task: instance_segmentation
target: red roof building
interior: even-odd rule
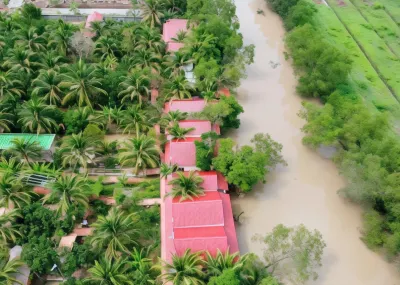
[[[95,11],[96,12],[94,12],[88,16],[86,21],[85,28],[91,30],[91,23],[97,21],[103,21],[103,15]],[[94,37],[96,34],[92,32],[85,32],[84,35],[90,37]]]
[[[165,151],[164,162],[171,165],[176,164],[181,168],[187,171],[192,170],[196,170],[196,153],[195,140],[202,140],[199,138],[187,138],[184,140],[173,140],[168,142],[165,146]]]
[[[164,108],[164,112],[167,113],[170,111],[175,111],[180,110],[178,111],[190,113],[199,112],[203,110],[206,104],[205,100],[198,98],[194,98],[196,99],[186,100],[175,100],[165,103]]]
[[[186,137],[200,137],[204,133],[210,132],[212,131],[218,133],[216,134],[220,134],[220,128],[218,124],[213,124],[212,125],[210,121],[200,120],[184,120],[179,122],[179,126],[182,128],[189,129],[193,128],[195,129],[186,134]],[[170,140],[172,139],[172,136],[168,134],[168,130],[166,130],[167,139]]]
[[[179,50],[184,45],[181,43],[177,43],[171,39],[176,37],[179,31],[187,31],[187,20],[181,19],[169,19],[163,26],[163,39],[167,44],[167,51],[174,52]]]
[[[205,191],[205,195],[193,200],[186,200],[179,203],[179,198],[173,199],[167,196],[162,206],[162,248],[162,259],[170,261],[172,254],[182,254],[186,249],[190,248],[193,252],[207,250],[213,255],[217,254],[217,250],[235,252],[239,251],[229,195],[218,191],[218,189],[223,190],[227,190],[228,186],[224,178],[220,173],[213,171],[203,172],[201,171],[197,174],[203,178],[202,186]],[[161,192],[163,196],[171,190],[171,186],[167,183],[174,179],[174,175],[170,175],[167,179],[163,179],[161,183]]]

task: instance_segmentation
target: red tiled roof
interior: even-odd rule
[[[223,226],[224,220],[223,205],[221,199],[215,200],[191,202],[192,203],[172,203],[172,212],[174,224],[174,228],[189,227],[219,226]]]
[[[195,167],[196,163],[196,150],[195,146],[194,141],[201,140],[198,138],[186,138],[188,139],[176,141],[176,140],[167,143],[165,147],[165,163],[170,164],[177,164],[181,167]]]
[[[167,44],[167,51],[176,51],[180,49],[183,45],[182,43],[177,43],[172,41],[172,38],[176,37],[177,33],[180,31],[187,31],[187,20],[181,19],[169,19],[163,26],[163,39]]]
[[[214,227],[207,227],[185,228],[176,228],[174,231],[174,237],[175,239],[196,238],[219,237],[225,236],[225,230],[223,226],[216,226]]]
[[[174,239],[174,244],[177,255],[182,255],[186,249],[190,248],[192,252],[204,251],[208,251],[211,255],[215,256],[218,249],[224,253],[228,248],[229,243],[228,239],[225,235],[224,237],[216,237],[202,238],[180,239]]]
[[[199,98],[195,99],[187,100],[175,100],[168,102],[164,104],[164,112],[167,113],[170,111],[174,111],[178,110],[182,112],[189,112],[187,113],[199,112],[203,110],[206,104],[204,100]]]
[[[188,133],[186,136],[200,136],[204,133],[209,132],[212,130],[211,123],[210,121],[198,120],[185,120],[179,122],[179,126],[182,128],[194,128],[194,130]]]

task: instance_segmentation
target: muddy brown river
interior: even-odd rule
[[[318,271],[320,276],[317,281],[307,283],[315,285],[389,285],[400,284],[400,276],[394,266],[386,262],[383,257],[369,250],[360,239],[361,209],[338,196],[336,191],[344,185],[344,181],[331,161],[302,145],[300,129],[304,122],[296,115],[301,107],[301,99],[295,92],[296,80],[291,66],[283,57],[284,46],[283,42],[284,30],[280,18],[268,10],[262,0],[236,0],[237,11],[245,44],[255,44],[256,50],[255,63],[247,68],[248,78],[243,80],[238,90],[238,99],[246,111],[241,116],[241,127],[231,135],[240,144],[247,144],[256,132],[270,133],[272,137],[283,145],[283,156],[288,163],[288,167],[278,167],[268,178],[267,184],[257,186],[252,193],[242,198],[233,199],[234,213],[244,212],[237,230],[241,253],[254,252],[261,255],[261,247],[250,240],[255,233],[267,233],[276,225],[280,223],[291,226],[303,223],[310,229],[318,229],[322,234],[327,245],[323,260],[323,267]],[[257,9],[264,10],[265,15],[257,15]]]

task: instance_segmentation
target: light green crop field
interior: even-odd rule
[[[399,39],[400,35],[400,28],[398,25],[389,15],[384,9],[382,5],[373,5],[363,0],[350,0],[352,3],[358,10],[361,14],[371,25],[374,31],[383,39],[394,54],[400,59],[400,43]]]
[[[391,93],[372,66],[367,58],[332,10],[328,7],[324,5],[316,5],[318,12],[314,17],[316,27],[325,35],[325,39],[332,43],[339,49],[348,54],[353,61],[352,70],[350,74],[350,83],[357,93],[361,95],[370,106],[374,106],[380,110],[389,110],[397,120],[400,118],[400,105]]]
[[[400,1],[398,0],[372,0],[373,4],[377,5],[381,4],[383,5],[386,12],[387,14],[391,16],[398,25],[400,25]]]
[[[370,23],[367,22],[352,3],[348,0],[341,0],[345,5],[339,5],[337,0],[327,0],[330,6],[336,13],[338,17],[361,47],[369,60],[378,72],[380,76],[387,84],[396,97],[400,100],[400,62],[397,57],[389,48],[385,42],[373,29]]]

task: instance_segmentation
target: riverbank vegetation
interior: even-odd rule
[[[217,93],[222,88],[236,88],[245,74],[245,65],[253,62],[254,46],[244,46],[235,14],[235,5],[230,1],[159,1],[148,0],[133,4],[142,12],[142,22],[122,23],[108,19],[93,23],[90,29],[60,20],[46,20],[41,15],[41,10],[29,3],[11,14],[0,13],[0,127],[10,133],[56,134],[56,141],[48,152],[35,140],[13,139],[10,148],[1,152],[0,169],[0,202],[6,213],[0,216],[2,226],[0,231],[0,282],[12,280],[11,273],[18,271],[19,261],[8,262],[9,249],[17,245],[22,247],[21,258],[31,271],[30,278],[44,280],[48,275],[62,276],[66,285],[89,284],[162,284],[161,277],[171,280],[176,285],[188,280],[202,284],[224,284],[219,275],[229,274],[237,284],[279,284],[264,264],[255,256],[238,259],[237,254],[217,254],[215,258],[207,253],[188,253],[174,257],[170,265],[159,261],[160,233],[160,211],[158,206],[145,207],[140,205],[141,199],[160,198],[159,179],[146,175],[177,171],[176,167],[160,166],[160,155],[163,145],[163,136],[158,134],[154,126],[159,124],[163,135],[167,128],[174,137],[182,139],[187,131],[173,124],[185,117],[200,117],[221,125],[221,129],[238,128],[240,124],[238,117],[243,110],[234,96],[224,97]],[[235,168],[225,170],[244,172],[245,155],[250,151],[254,161],[259,155],[261,173],[248,182],[243,172],[239,177],[243,180],[232,183],[244,189],[263,179],[268,167],[275,164],[271,159],[280,158],[278,144],[266,145],[262,141],[272,142],[269,137],[262,137],[249,151],[233,153]],[[180,32],[176,41],[185,44],[175,55],[166,51],[166,44],[162,39],[162,24],[172,18],[185,18],[189,20],[190,32]],[[199,114],[173,113],[162,115],[162,106],[171,100],[195,97],[205,98],[209,105]],[[188,182],[183,175],[174,184],[174,195],[185,198]],[[194,64],[195,83],[189,82],[182,69],[187,64]],[[213,150],[217,139],[210,136],[207,147]],[[199,195],[199,180],[189,190]],[[60,244],[64,237],[75,240],[74,244]],[[159,96],[151,101],[152,89],[159,90]],[[163,267],[167,270],[165,275],[160,274]]]
[[[363,88],[353,88],[354,79],[351,69],[360,68],[353,63],[345,72],[351,76],[342,76],[337,82],[333,82],[332,89],[322,97],[325,104],[321,107],[312,103],[304,103],[304,109],[299,113],[306,121],[303,130],[305,134],[304,143],[314,148],[324,145],[333,146],[338,150],[334,159],[338,166],[342,175],[347,178],[347,185],[340,193],[365,207],[363,239],[368,246],[375,249],[383,247],[390,258],[396,258],[400,251],[399,227],[400,217],[397,210],[400,203],[397,193],[400,184],[398,179],[399,165],[398,160],[400,147],[400,143],[394,127],[397,122],[392,113],[386,111],[394,108],[373,108],[363,100],[364,96],[363,91],[369,88],[368,84]],[[306,23],[302,22],[287,34],[287,46],[295,67],[300,76],[299,92],[301,90],[303,73],[310,71],[308,63],[317,60],[323,53],[312,53],[314,45],[304,45],[305,40],[309,43],[321,42],[325,44],[327,49],[335,50],[329,57],[333,54],[342,54],[340,63],[333,61],[323,68],[329,69],[331,65],[343,64],[350,65],[345,48],[338,48],[331,43],[331,32],[327,35],[320,30],[318,14],[320,10],[327,14],[326,8],[321,5],[314,17]],[[378,56],[372,60],[372,51],[369,57],[366,38],[375,37],[378,43],[383,41],[369,27],[365,27],[365,19],[342,14],[344,25],[366,54],[368,59],[372,61],[372,65],[379,66],[378,75],[382,77],[382,70],[389,70],[393,65],[387,61],[395,60],[386,47],[378,48],[380,54],[387,53],[385,61],[377,60]],[[304,8],[297,6],[304,0],[294,1],[279,1],[287,3],[286,14],[276,7],[273,1],[268,0],[273,8],[286,20],[291,11]],[[354,8],[349,1],[344,1],[346,5],[338,6],[335,1],[327,1],[333,3],[335,11],[339,14],[344,13],[355,13]],[[315,84],[305,95],[313,95],[312,91],[319,92],[321,84]],[[331,26],[332,33],[340,39],[344,34]],[[310,58],[305,62],[299,58],[300,53],[307,54]],[[347,51],[349,55],[355,50],[355,45],[351,45]],[[396,76],[393,72],[391,77],[385,78],[388,82]],[[320,72],[317,65],[314,71]],[[297,49],[302,46],[301,52]],[[347,41],[352,40],[349,36]],[[356,22],[358,18],[361,22]]]

